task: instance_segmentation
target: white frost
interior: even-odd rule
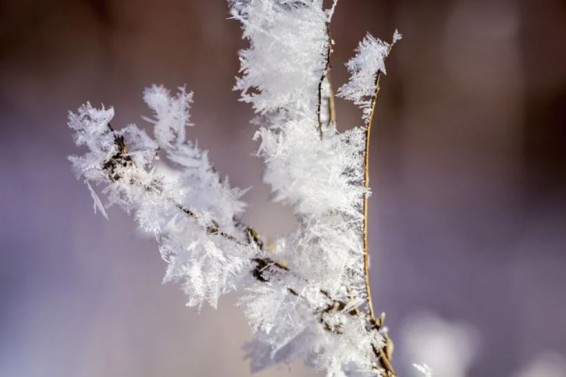
[[[432,377],[432,370],[428,365],[424,364],[413,364],[414,368],[418,371],[424,376],[422,377]]]
[[[103,204],[102,203],[100,199],[92,187],[87,181],[86,184],[93,200],[93,206],[95,215],[98,209],[98,211],[100,211],[103,216],[104,217],[108,220],[109,219]]]
[[[349,81],[339,89],[338,94],[341,97],[352,101],[363,110],[363,120],[367,122],[371,113],[372,103],[378,89],[377,82],[379,72],[386,74],[385,60],[394,44],[402,38],[401,34],[396,30],[394,34],[392,43],[386,43],[376,38],[369,34],[362,40],[356,50],[356,54],[353,58],[349,60],[346,66],[351,76]]]
[[[190,106],[193,96],[192,92],[186,93],[185,88],[181,86],[176,96],[171,96],[169,91],[162,86],[154,85],[144,90],[144,101],[154,112],[156,119],[144,118],[154,124],[154,132],[155,138],[159,145],[164,148],[169,148],[173,145],[178,146],[185,142],[185,127],[189,125],[190,116],[189,115]]]

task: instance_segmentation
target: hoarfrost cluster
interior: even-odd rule
[[[298,221],[297,229],[282,239],[268,243],[252,228],[239,220],[246,206],[240,199],[246,190],[234,188],[214,170],[206,152],[187,138],[193,95],[181,87],[173,94],[161,86],[152,86],[144,91],[144,99],[153,114],[148,120],[153,126],[152,137],[133,124],[117,130],[110,124],[115,112],[112,108],[94,108],[88,103],[69,115],[69,126],[73,129],[76,143],[88,147],[84,155],[70,158],[77,176],[85,181],[93,197],[96,209],[106,215],[105,207],[115,204],[133,214],[140,228],[154,236],[167,269],[164,281],[179,282],[187,296],[187,305],[199,307],[206,303],[215,307],[221,295],[237,289],[240,304],[255,334],[254,343],[248,347],[254,370],[300,358],[317,370],[325,370],[328,376],[396,376],[390,362],[392,346],[381,317],[373,317],[367,282],[367,246],[364,240],[365,202],[369,193],[365,176],[368,130],[379,87],[379,76],[385,73],[384,59],[400,36],[396,31],[391,45],[368,35],[360,44],[353,59],[347,65],[352,77],[337,93],[356,104],[363,110],[362,125],[343,132],[338,131],[335,124],[332,87],[329,78],[329,62],[332,41],[329,32],[329,25],[336,3],[326,10],[322,0],[230,0],[231,16],[240,22],[249,47],[240,52],[241,71],[234,88],[241,92],[241,100],[253,106],[260,126],[255,136],[259,143],[258,155],[265,161],[264,181],[272,187],[275,199],[291,207]],[[106,197],[105,204],[97,195],[93,186]],[[163,156],[168,164],[156,161]]]

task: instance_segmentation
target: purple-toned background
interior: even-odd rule
[[[184,299],[177,287],[160,285],[164,267],[153,240],[141,237],[130,219],[118,210],[109,210],[110,222],[93,214],[89,192],[72,174],[65,156],[77,153],[66,125],[67,112],[88,100],[115,106],[118,116],[113,124],[143,123],[142,89],[151,83],[162,83],[172,88],[185,83],[196,94],[190,135],[209,150],[216,167],[240,187],[254,186],[245,198],[251,205],[245,219],[270,236],[287,233],[294,225],[288,210],[269,202],[269,189],[261,184],[261,161],[251,155],[255,150],[251,110],[231,91],[238,68],[237,49],[244,47],[237,22],[227,20],[227,6],[222,0],[1,0],[0,15],[0,377],[175,376],[248,376],[242,345],[251,335],[231,296],[223,299],[217,311],[206,308],[199,314],[184,307]],[[392,53],[378,108],[372,151],[371,251],[374,301],[378,311],[385,311],[393,339],[417,311],[430,310],[445,320],[467,323],[474,330],[480,346],[467,376],[512,376],[543,351],[566,355],[566,5],[561,0],[503,0],[407,1],[350,0],[339,3],[332,30],[336,45],[332,59],[335,84],[345,82],[343,65],[366,30],[388,40],[397,27],[405,36]],[[358,124],[358,112],[349,104],[339,103],[338,120],[343,127]],[[401,356],[407,346],[398,339],[395,364],[407,376],[410,362]],[[295,376],[315,375],[297,362],[291,373]],[[289,375],[285,368],[261,372],[260,376]]]

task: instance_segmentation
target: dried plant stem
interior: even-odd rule
[[[382,72],[378,71],[375,80],[375,90],[370,103],[370,112],[365,125],[364,173],[364,186],[365,190],[363,202],[363,230],[364,278],[365,282],[367,314],[372,325],[378,331],[382,329],[384,320],[383,316],[376,318],[373,306],[369,270],[370,266],[369,261],[368,224],[369,175],[370,148],[371,134],[371,130],[377,102],[380,90],[380,83]],[[385,344],[383,348],[379,349],[374,348],[374,351],[382,367],[385,371],[387,377],[396,377],[397,375],[392,365],[391,360],[393,349],[393,342],[386,333],[384,334]]]
[[[329,118],[329,124],[335,124],[336,122],[336,113],[335,106],[334,91],[332,85],[330,69],[329,69],[327,73],[326,80],[328,81],[329,89],[329,95],[327,99],[328,100]]]
[[[329,24],[327,22],[326,29],[328,38],[327,39],[327,45],[325,57],[325,66],[322,74],[318,84],[317,95],[318,93],[318,100],[316,113],[318,124],[317,128],[321,141],[323,137],[323,125],[321,112],[322,112],[323,95],[323,91],[324,81],[327,80],[330,90],[328,97],[329,124],[331,124],[335,121],[335,117],[334,102],[333,93],[330,81],[330,71],[331,67],[330,60],[330,56],[332,52],[332,41]]]
[[[364,162],[364,186],[365,190],[363,204],[363,232],[364,276],[365,281],[367,310],[369,318],[374,322],[377,323],[374,312],[372,300],[369,267],[368,229],[368,210],[369,188],[369,170],[370,148],[371,128],[380,87],[381,72],[378,72],[375,80],[375,91],[370,103],[371,110],[365,126],[365,139]]]
[[[374,83],[374,92],[370,100],[369,106],[370,110],[365,126],[365,138],[364,161],[364,186],[365,190],[363,202],[363,233],[364,275],[366,292],[367,296],[366,298],[367,312],[370,319],[378,329],[383,326],[384,317],[376,319],[373,307],[369,274],[369,262],[368,225],[368,210],[369,188],[369,171],[370,151],[371,129],[375,113],[376,105],[380,90],[380,84],[382,71],[377,71]],[[389,45],[386,56],[388,56],[396,40],[394,39],[393,43]]]

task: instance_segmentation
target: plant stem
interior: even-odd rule
[[[368,236],[368,210],[369,188],[369,176],[370,146],[371,128],[376,106],[377,99],[380,89],[381,72],[376,73],[375,88],[374,94],[371,100],[371,110],[365,126],[365,139],[364,162],[364,186],[365,190],[363,204],[363,238],[364,270],[364,280],[365,280],[367,311],[370,318],[373,322],[377,322],[375,317],[372,300],[370,279],[369,276],[369,259]]]

